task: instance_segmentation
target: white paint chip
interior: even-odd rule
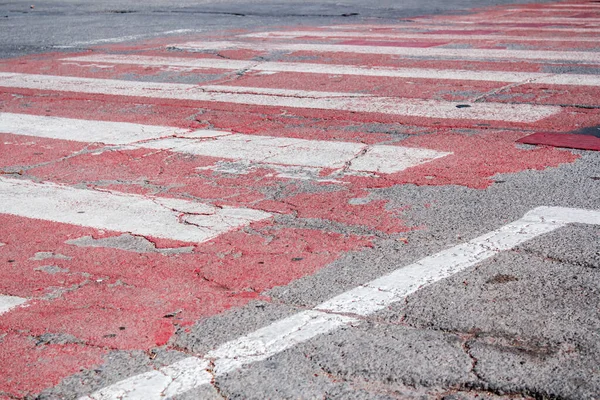
[[[79,189],[50,183],[42,184],[18,179],[0,178],[0,213],[95,228],[196,243],[205,242],[231,230],[247,225],[252,222],[270,218],[270,214],[262,211],[238,208],[221,208],[184,200],[151,197],[115,192]]]
[[[4,295],[0,295],[0,315],[10,310],[23,304],[27,301],[27,299],[13,296]]]
[[[429,100],[382,97],[360,94],[243,87],[219,86],[200,86],[188,84],[162,83],[41,75],[10,73],[0,73],[0,87],[6,87],[108,95],[229,103],[263,106],[373,113],[443,119],[479,120],[532,123],[561,112],[561,107],[524,104],[480,103],[469,103],[469,108],[457,108],[464,103]]]
[[[232,49],[247,49],[259,51],[289,51],[294,52],[299,51],[322,52],[344,52],[362,54],[374,54],[393,55],[411,57],[431,57],[448,59],[505,60],[519,59],[524,60],[567,61],[575,63],[600,63],[600,52],[528,50],[484,49],[454,49],[430,47],[426,48],[391,46],[328,44],[288,43],[241,42],[220,41],[192,42],[170,45],[169,48],[192,51],[221,50]]]
[[[195,69],[216,69],[253,71],[271,73],[281,72],[336,75],[347,75],[423,79],[520,83],[526,82],[544,84],[588,86],[600,86],[600,76],[588,74],[556,74],[512,71],[460,70],[424,68],[402,68],[371,66],[363,66],[286,62],[252,62],[240,60],[229,60],[205,58],[161,57],[127,55],[93,54],[93,55],[65,58],[64,61],[151,66],[174,67],[183,67]]]
[[[207,373],[209,365],[214,375],[222,375],[254,362],[260,361],[296,345],[349,324],[359,323],[360,319],[352,316],[365,316],[381,310],[393,303],[400,301],[417,290],[475,265],[491,257],[538,236],[553,231],[571,223],[600,224],[600,211],[552,207],[537,207],[522,218],[501,228],[418,261],[335,297],[319,305],[312,310],[303,311],[224,344],[200,358],[192,357],[161,369],[132,377],[102,389],[80,400],[129,400],[133,399],[158,400],[164,398],[162,392],[168,389],[171,396],[180,395],[198,386],[212,384],[212,375]],[[180,366],[187,361],[192,365],[187,371]],[[180,391],[170,388],[178,381]],[[178,371],[174,375],[171,370]]]

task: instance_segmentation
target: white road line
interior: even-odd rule
[[[220,131],[201,130],[193,131],[175,128],[125,123],[99,123],[94,121],[10,113],[0,113],[0,132],[39,137],[78,141],[91,143],[122,144],[140,148],[162,149],[182,153],[268,164],[340,169],[355,171],[381,173],[393,173],[451,154],[428,149],[380,145],[369,146],[361,143],[299,139],[293,138],[237,134]]]
[[[20,305],[24,304],[27,300],[28,299],[12,296],[4,295],[0,295],[0,315]]]
[[[42,75],[36,75],[12,73],[0,73],[0,87],[6,87],[123,96],[168,99],[175,99],[266,106],[375,113],[442,119],[462,119],[532,123],[560,112],[561,107],[523,104],[479,103],[470,103],[468,108],[456,107],[463,103],[428,100],[381,97],[359,94],[323,92],[226,86],[202,86],[187,84],[145,82]]]
[[[597,43],[600,38],[574,37],[546,37],[524,36],[498,34],[476,35],[439,34],[427,33],[385,33],[363,32],[331,31],[273,31],[238,35],[238,37],[263,38],[284,38],[288,39],[308,37],[331,38],[358,38],[365,39],[374,38],[391,40],[398,39],[440,40],[468,40],[503,41],[542,41],[591,42]]]
[[[0,177],[0,213],[113,231],[128,232],[133,234],[198,243],[208,241],[226,232],[247,225],[252,222],[270,218],[271,214],[261,211],[249,209],[222,207],[216,207],[206,204],[171,198],[151,197],[108,191],[78,189],[50,183],[37,183],[29,181]]]
[[[214,375],[219,376],[235,370],[245,365],[260,361],[303,342],[346,325],[361,321],[351,315],[365,316],[381,310],[413,293],[419,289],[471,267],[491,257],[538,236],[553,231],[570,223],[600,224],[600,211],[595,211],[555,207],[539,207],[529,212],[521,219],[472,240],[423,259],[413,264],[400,268],[389,274],[337,296],[311,310],[301,312],[222,345],[200,358],[190,357],[162,369],[135,376],[102,389],[79,400],[139,399],[144,400],[164,399],[163,392],[166,388],[171,396],[180,395],[196,387],[210,384]],[[213,373],[207,373],[209,365]]]
[[[522,31],[527,31],[528,35],[538,32],[554,32],[577,33],[600,33],[600,29],[593,28],[554,27],[529,27],[507,26],[500,27],[481,22],[481,29],[474,26],[464,26],[433,24],[400,23],[392,25],[388,24],[374,25],[343,25],[321,26],[322,29],[339,30],[381,30],[418,31],[426,30],[429,32],[434,32],[437,30],[446,30],[461,31],[465,32],[481,30],[502,30],[503,34],[508,33]]]
[[[394,55],[412,57],[430,57],[450,59],[505,60],[519,59],[523,60],[566,61],[576,63],[600,63],[600,52],[564,51],[523,50],[485,49],[459,49],[437,48],[433,47],[425,48],[384,46],[329,44],[285,43],[245,42],[217,41],[210,42],[191,42],[171,45],[167,47],[181,50],[196,51],[238,49],[247,49],[259,51],[299,51],[322,52],[344,52],[362,54],[371,54]]]
[[[180,29],[176,30],[172,30],[148,34],[133,35],[109,38],[105,38],[101,39],[86,41],[74,42],[68,45],[61,45],[51,46],[54,48],[75,48],[95,45],[113,43],[120,43],[124,42],[133,41],[145,38],[163,36],[195,32],[193,33],[201,32],[201,30],[189,29]]]
[[[590,10],[590,7],[586,7],[586,5],[573,5],[569,6],[569,9],[560,8],[556,8],[556,5],[544,5],[545,8],[537,7],[529,7],[515,8],[505,9],[504,11],[520,13],[527,12],[542,12],[546,13],[557,12],[563,13],[568,12],[576,12],[580,13],[585,11],[595,11],[593,8]],[[577,8],[581,6],[583,8]]]
[[[572,8],[577,11],[582,11],[578,9],[580,8],[589,9],[600,9],[600,4],[550,4],[545,6],[549,7],[564,8]],[[536,10],[536,7],[531,9]],[[567,10],[560,10],[563,11],[569,11]]]
[[[546,84],[586,86],[600,86],[600,76],[587,74],[552,74],[546,73],[479,70],[478,71],[424,68],[405,68],[383,67],[305,63],[282,62],[263,62],[201,58],[163,57],[126,55],[91,55],[65,58],[64,61],[151,66],[178,67],[196,69],[215,69],[278,72],[309,73],[321,74],[389,77],[444,80],[464,80],[515,83],[524,82]]]
[[[427,18],[419,18],[418,21],[429,22],[449,22],[462,24],[494,22],[494,24],[499,23],[531,23],[540,24],[544,23],[567,24],[595,24],[600,23],[600,18],[588,18],[566,17],[531,17],[525,16],[519,17],[518,15],[502,16],[492,17],[492,21],[488,16],[476,16],[468,17],[461,16],[460,19],[446,19],[442,20]]]
[[[310,140],[252,135],[233,134],[204,140],[169,139],[145,143],[142,147],[166,149],[177,152],[222,158],[249,161],[266,164],[290,165],[319,168],[346,169],[355,171],[389,173],[393,173],[451,154],[425,149],[394,146],[369,146],[357,143]]]
[[[164,126],[143,125],[130,123],[89,120],[9,113],[0,113],[0,132],[40,137],[85,142],[97,142],[111,144],[128,144],[140,141],[187,134],[191,130]]]

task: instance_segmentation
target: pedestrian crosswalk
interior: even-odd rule
[[[101,348],[143,350],[167,343],[175,330],[260,297],[264,291],[316,272],[346,253],[372,246],[375,238],[394,239],[403,232],[419,227],[403,225],[402,212],[371,196],[373,189],[405,185],[460,185],[475,189],[487,188],[496,174],[545,169],[576,160],[579,155],[549,147],[526,149],[514,142],[540,129],[566,132],[600,123],[599,68],[600,7],[590,3],[503,7],[470,15],[421,18],[392,25],[354,24],[239,33],[232,38],[183,37],[163,45],[141,43],[125,54],[117,48],[74,54],[53,54],[0,63],[0,254],[10,261],[0,275],[0,328],[16,337],[27,328],[31,337],[49,332],[70,335]],[[60,313],[86,316],[86,322],[98,327],[88,333]],[[0,379],[0,392],[21,396],[20,389]],[[63,256],[40,260],[32,256],[37,250]],[[599,15],[576,17],[583,10]],[[47,379],[39,390],[56,383]],[[95,243],[82,248],[72,243]]]
[[[97,94],[116,96],[141,97],[250,105],[273,107],[285,107],[315,110],[326,110],[389,114],[431,118],[488,120],[531,123],[558,113],[558,107],[523,104],[518,107],[508,104],[484,103],[475,103],[463,108],[458,103],[445,101],[390,98],[351,93],[326,92],[218,85],[204,85],[140,82],[103,79],[7,73],[0,73],[0,85],[6,87]]]
[[[556,74],[535,72],[505,71],[459,70],[427,68],[403,68],[349,65],[318,64],[305,62],[301,63],[277,62],[257,62],[237,60],[226,60],[207,58],[155,57],[149,56],[91,55],[65,58],[64,62],[79,62],[134,65],[147,66],[182,67],[193,69],[212,69],[239,70],[276,73],[278,72],[341,75],[426,79],[447,80],[518,83],[527,82],[539,84],[589,86],[600,86],[600,78],[594,75],[584,74]]]

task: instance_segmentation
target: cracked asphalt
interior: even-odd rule
[[[600,399],[600,152],[518,142],[537,132],[591,143],[600,136],[600,46],[590,38],[599,37],[600,7],[596,2],[503,1],[359,2],[198,1],[88,2],[63,0],[40,3],[0,2],[0,245],[0,399],[438,399],[443,400]],[[560,58],[575,53],[586,55],[586,62]],[[428,56],[430,50],[452,51],[449,56]],[[456,78],[473,73],[484,78]]]

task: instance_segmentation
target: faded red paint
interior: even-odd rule
[[[103,362],[103,357],[107,354],[108,350],[77,343],[61,344],[49,344],[41,342],[36,338],[26,334],[8,333],[3,335],[0,344],[0,390],[6,399],[23,398],[37,394],[44,389],[58,384],[63,378],[79,372],[83,369],[91,368]]]
[[[539,145],[545,145],[559,147],[579,149],[600,151],[600,138],[595,136],[578,134],[564,134],[544,132],[538,132],[520,139],[519,140],[520,143]]]
[[[497,102],[562,105],[562,112],[533,124],[409,117],[393,115],[257,106],[7,88],[0,93],[0,111],[198,129],[217,129],[248,134],[429,148],[453,154],[397,173],[368,176],[336,175],[337,171],[322,169],[317,177],[335,182],[301,181],[280,177],[267,165],[236,174],[217,172],[209,168],[226,160],[145,149],[105,151],[104,145],[29,137],[0,132],[0,174],[138,194],[193,199],[212,204],[254,208],[274,213],[274,219],[228,233],[201,245],[147,237],[158,249],[193,246],[193,252],[180,254],[140,253],[108,248],[78,247],[65,242],[85,236],[104,238],[121,234],[63,224],[0,214],[0,264],[0,293],[29,298],[28,304],[0,316],[0,391],[14,397],[33,395],[82,369],[99,365],[109,350],[145,350],[167,344],[176,329],[261,297],[265,291],[318,271],[344,254],[370,246],[375,236],[396,235],[416,227],[403,224],[404,208],[391,209],[387,202],[370,198],[371,190],[405,184],[428,185],[460,185],[480,190],[491,186],[494,174],[549,169],[578,159],[572,152],[543,146],[532,149],[519,148],[514,142],[536,131],[547,130],[546,138],[585,126],[600,125],[600,105],[595,88],[535,84],[511,85],[495,82],[455,81],[284,73],[265,75],[249,72],[238,78],[236,71],[215,69],[190,70],[132,65],[95,65],[61,60],[76,53],[55,53],[2,61],[0,71],[112,79],[163,79],[174,82],[264,87],[372,94],[378,96],[465,102],[477,98]],[[437,31],[430,20],[401,25],[423,33],[424,41],[336,40],[349,45],[430,47],[446,44],[466,44],[474,48],[502,48],[523,42],[496,38],[484,41],[471,39],[472,35],[494,34],[552,37],[557,33],[536,31],[537,27],[556,26],[551,23],[496,23],[494,19],[511,15],[504,6],[481,11],[473,17],[445,16],[433,18]],[[278,56],[281,61],[409,68],[547,72],[548,65],[542,62],[402,59],[398,56],[298,51]],[[231,37],[197,35],[179,38],[158,38],[139,43],[101,46],[96,51],[175,57],[250,60],[269,52],[262,50],[227,50],[205,54],[168,51],[168,44],[197,40],[231,40]],[[593,42],[548,42],[526,41],[529,49],[583,50],[597,45]],[[45,333],[69,338],[66,344],[52,344],[38,340]],[[451,23],[463,19],[480,20],[468,30],[457,30]],[[432,41],[428,34],[464,35],[457,40]],[[597,37],[597,33],[560,33],[564,38]],[[402,32],[391,28],[370,28],[370,32]],[[38,251],[55,255],[36,260]],[[521,6],[525,12],[536,13],[535,6]],[[567,17],[598,15],[587,11]],[[574,17],[570,26],[585,26]],[[596,65],[577,65],[584,70]],[[300,228],[311,222],[315,228]]]
[[[0,240],[7,245],[2,247],[2,274],[0,278],[0,293],[33,298],[26,307],[0,315],[0,328],[7,332],[25,332],[34,336],[46,333],[68,333],[91,345],[122,349],[149,348],[166,343],[176,325],[188,325],[200,318],[216,314],[233,306],[241,306],[265,290],[314,272],[336,259],[341,253],[369,246],[369,239],[307,229],[293,229],[267,223],[253,225],[249,232],[239,231],[222,235],[216,240],[197,245],[193,253],[164,255],[155,253],[141,253],[107,248],[81,247],[64,243],[68,240],[86,236],[103,237],[119,235],[114,232],[99,233],[93,229],[0,214],[3,228]],[[35,254],[42,251],[57,255],[43,260],[34,260]],[[61,272],[44,272],[43,266],[57,266]],[[174,318],[166,320],[164,316],[178,310],[183,310]],[[191,244],[171,241],[170,245],[187,246]]]

